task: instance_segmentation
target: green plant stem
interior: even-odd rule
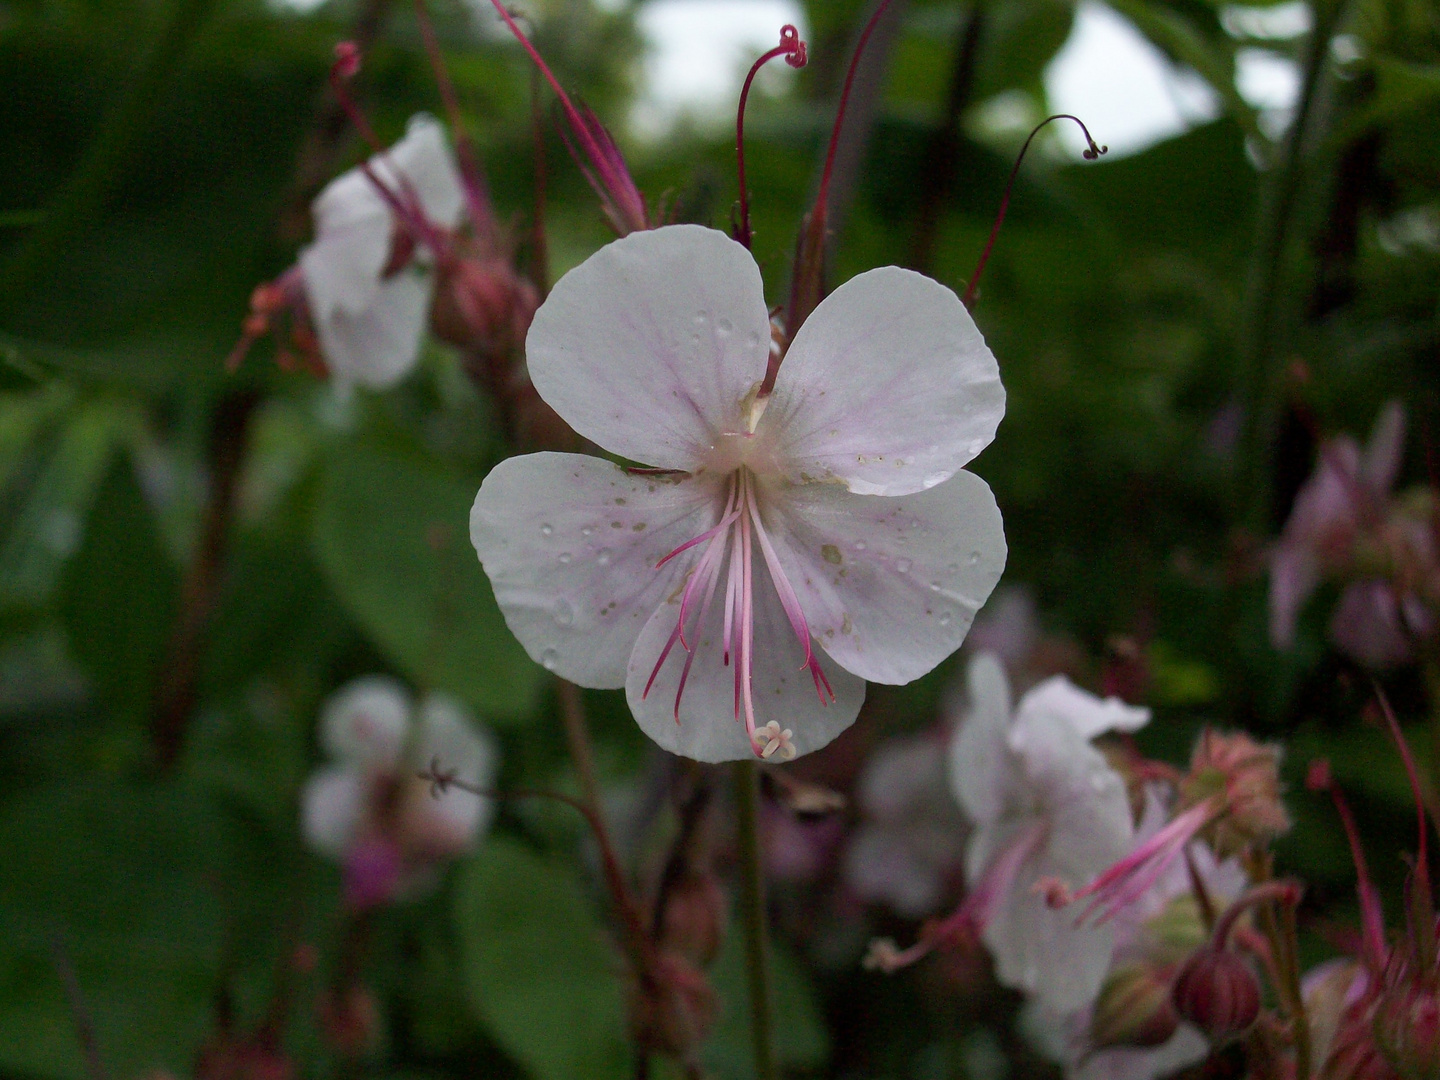
[[[753,760],[735,762],[733,777],[737,819],[740,871],[741,915],[745,937],[753,1051],[757,1080],[776,1080],[777,1074],[773,1051],[773,1032],[771,984],[768,960],[768,933],[758,823],[759,795],[758,770]]]
[[[1349,0],[1321,0],[1313,5],[1316,21],[1306,49],[1300,98],[1261,207],[1259,230],[1248,282],[1246,313],[1240,345],[1245,421],[1237,504],[1241,505],[1250,528],[1263,532],[1268,524],[1264,519],[1269,503],[1269,452],[1265,442],[1274,411],[1273,398],[1279,381],[1273,360],[1279,290],[1288,238],[1303,179],[1303,146],[1313,113],[1331,39]]]

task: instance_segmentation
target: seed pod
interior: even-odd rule
[[[1213,1041],[1223,1041],[1242,1033],[1254,1023],[1259,1014],[1261,1002],[1260,988],[1254,972],[1245,960],[1231,951],[1207,946],[1196,951],[1182,966],[1174,982],[1172,1001],[1179,1016],[1192,1023]]]

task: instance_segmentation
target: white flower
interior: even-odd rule
[[[951,781],[954,792],[975,827],[966,852],[971,914],[995,960],[998,980],[1040,1000],[1050,1010],[1065,1013],[1087,1005],[1098,991],[1112,955],[1113,927],[1078,924],[1075,910],[1051,910],[1039,886],[1048,879],[1087,881],[1126,854],[1134,831],[1125,783],[1089,741],[1109,730],[1134,731],[1149,721],[1149,710],[1094,697],[1057,675],[1028,692],[1012,715],[1009,685],[1000,662],[989,653],[974,657],[967,672],[971,708],[951,744]]]
[[[331,182],[314,201],[315,239],[299,256],[308,309],[316,327],[323,357],[336,383],[342,390],[355,383],[378,388],[394,384],[415,365],[433,290],[432,264],[444,231],[455,229],[462,215],[463,199],[460,177],[440,123],[422,114],[411,118],[405,137],[387,152],[370,158],[367,164],[374,179],[358,166]]]
[[[960,469],[989,442],[1004,410],[995,358],[953,292],[918,274],[889,266],[862,274],[834,290],[797,333],[770,395],[759,397],[771,336],[759,269],[747,250],[717,231],[684,225],[634,233],[605,247],[561,280],[538,312],[527,339],[528,371],[542,398],[583,437],[650,470],[627,469],[594,457],[549,453],[509,459],[489,473],[470,517],[472,538],[511,629],[536,661],[583,687],[624,687],[638,723],[664,749],[703,761],[740,760],[775,744],[756,736],[772,722],[798,754],[822,747],[853,722],[864,696],[864,680],[902,684],[923,675],[956,649],[1004,566],[1005,547],[999,512],[985,483]]]
[[[493,810],[492,801],[452,785],[436,791],[417,774],[431,768],[469,785],[483,787],[492,780],[497,758],[490,738],[457,702],[439,693],[424,697],[416,711],[403,687],[386,677],[367,677],[354,681],[331,697],[323,709],[319,725],[320,743],[333,764],[323,767],[308,780],[302,794],[302,832],[313,850],[344,864],[349,900],[362,908],[416,893],[433,878],[433,868],[469,849],[487,825]]]

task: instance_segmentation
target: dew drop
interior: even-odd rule
[[[564,627],[571,625],[574,619],[574,614],[572,606],[566,601],[562,599],[556,605],[554,611],[554,619],[557,625]]]
[[[972,551],[967,557],[968,564],[973,566],[978,564],[980,562],[981,556],[978,551]]]
[[[704,311],[699,311],[694,317],[694,321],[697,326],[704,325],[708,320],[708,313]]]
[[[593,527],[587,526],[582,529],[582,536],[587,537],[591,536],[595,531]]]
[[[920,519],[916,518],[912,518],[909,523],[911,528],[919,528],[921,524]]]
[[[542,535],[547,537],[553,535],[553,526],[547,523],[540,526],[540,531]]]
[[[723,337],[727,336],[733,332],[733,325],[729,319],[721,319],[716,323],[716,328],[719,335]]]
[[[867,546],[864,541],[855,541],[853,545],[854,550],[862,552],[866,550]]]
[[[543,667],[553,672],[558,664],[559,658],[557,651],[553,649],[546,649],[541,654],[540,661]]]
[[[912,565],[911,559],[901,557],[895,561],[895,570],[902,574],[908,573]]]
[[[563,564],[568,564],[572,559],[571,553],[567,552],[563,552],[558,555],[558,561]]]
[[[611,552],[607,549],[601,549],[596,556],[596,562],[601,566],[607,566],[611,561]]]
[[[938,621],[940,626],[948,626],[952,620],[952,616],[948,613],[946,613],[941,615]]]

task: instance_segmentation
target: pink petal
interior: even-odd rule
[[[762,504],[779,558],[817,640],[825,652],[851,672],[869,681],[902,685],[924,675],[959,647],[975,616],[1000,577],[1007,555],[1000,515],[988,486],[975,475],[961,471],[940,487],[896,498],[856,495],[835,484],[810,484],[772,492]]]
[[[793,480],[836,478],[857,494],[902,495],[923,491],[947,480],[989,444],[1004,412],[1005,395],[994,358],[967,311],[951,290],[920,274],[891,266],[865,272],[840,286],[816,308],[797,335],[784,360],[761,429],[775,440],[776,454]]]
[[[508,459],[493,469],[478,492],[471,516],[471,537],[509,627],[534,660],[579,685],[600,688],[625,686],[627,665],[639,634],[654,611],[672,595],[690,564],[683,556],[655,569],[665,555],[718,522],[724,501],[724,485],[706,478],[678,479],[632,474],[607,461],[587,456],[546,452]]]
[[[576,431],[608,451],[651,466],[692,471],[699,470],[722,433],[742,430],[742,400],[764,376],[771,338],[759,269],[747,250],[717,231],[690,224],[633,233],[608,245],[564,276],[538,311],[526,342],[529,373],[539,394]]]

